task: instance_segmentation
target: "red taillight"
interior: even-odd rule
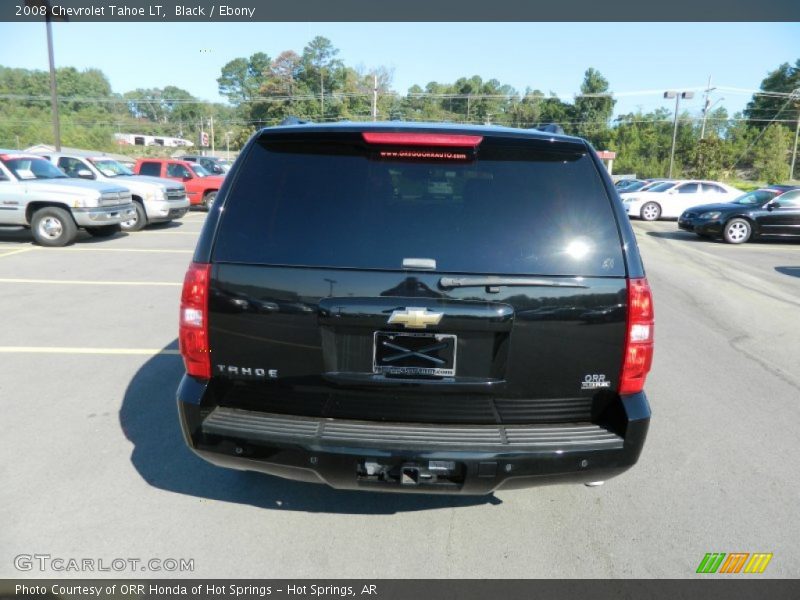
[[[179,328],[179,345],[181,354],[183,358],[187,374],[197,377],[206,379],[210,378],[211,370],[208,337],[208,295],[210,272],[210,264],[191,263],[186,273],[181,298]]]
[[[362,132],[363,139],[370,144],[378,144],[390,146],[425,146],[475,148],[483,141],[483,136],[478,136],[455,134],[404,133],[380,132]]]
[[[628,324],[624,360],[620,380],[619,394],[632,394],[642,391],[648,373],[651,367],[653,355],[654,325],[654,314],[651,290],[646,278],[628,280]]]

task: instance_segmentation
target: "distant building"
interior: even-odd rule
[[[114,136],[118,144],[123,145],[146,146],[179,147],[191,147],[195,145],[192,142],[183,138],[164,136],[158,136],[139,134],[119,133],[115,133]]]
[[[130,157],[125,155],[112,153],[103,151],[96,151],[62,146],[61,152],[65,154],[86,157],[105,157],[122,162],[123,161],[130,161]],[[44,144],[38,144],[25,149],[26,152],[37,154],[46,154],[55,152],[55,146]]]

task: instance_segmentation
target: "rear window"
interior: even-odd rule
[[[140,164],[139,174],[144,175],[159,176],[161,171],[161,163],[153,162],[144,162]]]
[[[214,261],[257,264],[399,270],[405,258],[434,259],[437,271],[472,273],[620,276],[625,274],[621,245],[612,206],[593,161],[585,152],[555,151],[548,142],[484,138],[474,160],[410,160],[381,157],[376,148],[363,143],[358,135],[339,134],[315,139],[261,139],[248,153],[225,203],[213,256]]]

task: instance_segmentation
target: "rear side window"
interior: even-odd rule
[[[79,160],[71,157],[60,157],[58,161],[58,167],[62,169],[68,176],[74,178],[78,177],[78,171],[83,170],[88,170],[86,166]]]
[[[176,178],[190,177],[191,175],[188,169],[181,164],[173,163],[169,163],[167,166],[167,176],[170,177],[178,177]]]
[[[663,183],[656,184],[651,187],[647,188],[646,192],[647,191],[660,193],[668,190],[674,187],[676,184],[672,182],[661,182]],[[641,191],[645,191],[644,189]]]
[[[793,192],[789,192],[777,197],[777,200],[781,208],[795,208],[800,207],[800,192],[797,191]]]
[[[140,168],[140,174],[142,175],[159,176],[161,171],[161,164],[156,162],[142,162]]]
[[[592,159],[583,151],[556,151],[546,143],[486,137],[481,143],[476,160],[408,160],[382,157],[355,135],[339,134],[310,140],[261,140],[252,147],[226,200],[213,255],[214,261],[238,263],[401,270],[404,258],[434,259],[437,271],[472,273],[620,276],[625,274],[620,238],[609,198]]]

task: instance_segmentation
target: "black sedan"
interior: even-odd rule
[[[734,244],[744,243],[756,236],[800,236],[800,190],[793,190],[781,194],[777,189],[759,189],[743,195],[728,203],[709,204],[689,208],[679,218],[678,225],[681,229],[694,232],[702,237],[713,238],[722,237],[726,242]]]

